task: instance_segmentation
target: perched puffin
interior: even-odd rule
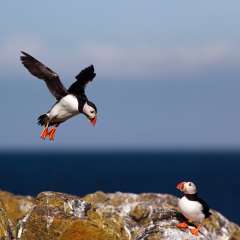
[[[20,57],[22,64],[26,67],[28,71],[36,77],[40,79],[44,80],[49,90],[56,99],[57,100],[50,110],[46,113],[38,117],[38,121],[39,125],[44,126],[44,128],[40,136],[43,140],[44,139],[49,136],[50,141],[53,141],[55,137],[56,129],[60,124],[73,117],[81,113],[85,115],[90,121],[93,126],[96,124],[97,118],[97,109],[94,103],[88,100],[87,96],[85,94],[85,87],[88,83],[94,79],[96,75],[94,71],[94,66],[92,65],[82,70],[76,77],[77,81],[72,84],[68,89],[65,88],[60,79],[57,73],[52,70],[43,64],[27,53],[22,51],[22,56]],[[52,127],[49,131],[48,127]]]
[[[207,203],[197,196],[197,189],[196,185],[192,182],[181,182],[177,184],[176,188],[182,192],[183,192],[184,196],[178,201],[178,206],[180,210],[180,211],[187,220],[197,226],[191,229],[191,233],[196,236],[199,234],[199,231],[204,220],[210,216],[211,214],[208,207]],[[188,224],[187,222],[184,222],[177,224],[177,227],[182,229],[186,229],[188,228]]]

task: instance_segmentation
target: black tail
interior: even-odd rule
[[[38,117],[38,124],[42,126],[47,124],[47,123],[49,119],[47,115],[48,114],[44,114]]]

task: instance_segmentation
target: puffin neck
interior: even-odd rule
[[[195,201],[198,199],[197,193],[195,194],[184,194],[184,195],[188,200]]]

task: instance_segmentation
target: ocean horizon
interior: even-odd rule
[[[127,192],[140,193],[145,192],[166,193],[181,196],[175,187],[177,182],[184,180],[191,180],[197,184],[199,191],[199,195],[208,203],[211,208],[215,209],[232,221],[240,224],[240,179],[239,175],[240,163],[240,151],[141,151],[137,150],[89,151],[33,151],[8,150],[0,152],[1,165],[0,170],[0,189],[22,195],[29,195],[36,196],[39,192],[46,191],[52,191],[63,192],[80,196],[97,191],[112,192]]]

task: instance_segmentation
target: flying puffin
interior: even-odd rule
[[[38,117],[38,124],[45,127],[41,133],[40,137],[44,140],[48,136],[50,141],[53,141],[55,137],[56,129],[60,124],[73,117],[81,113],[85,115],[90,121],[93,126],[95,126],[97,119],[97,109],[94,103],[88,100],[87,96],[85,94],[85,86],[94,79],[96,75],[94,71],[94,66],[92,65],[82,70],[76,77],[77,81],[75,81],[67,90],[63,85],[57,73],[52,70],[30,55],[28,53],[21,51],[22,55],[20,58],[22,63],[27,69],[31,74],[40,79],[44,80],[49,90],[56,99],[57,100],[50,110],[46,113]],[[49,126],[52,129],[48,130]]]
[[[196,185],[192,182],[181,182],[177,184],[176,188],[182,192],[183,192],[184,196],[178,201],[178,206],[180,210],[180,211],[183,215],[188,221],[193,223],[196,227],[195,227],[191,229],[191,233],[196,236],[199,234],[199,231],[202,225],[203,221],[211,215],[209,208],[206,202],[199,198],[197,194],[197,189]],[[182,229],[186,229],[188,228],[188,224],[187,222],[184,222],[177,224],[177,227]]]

